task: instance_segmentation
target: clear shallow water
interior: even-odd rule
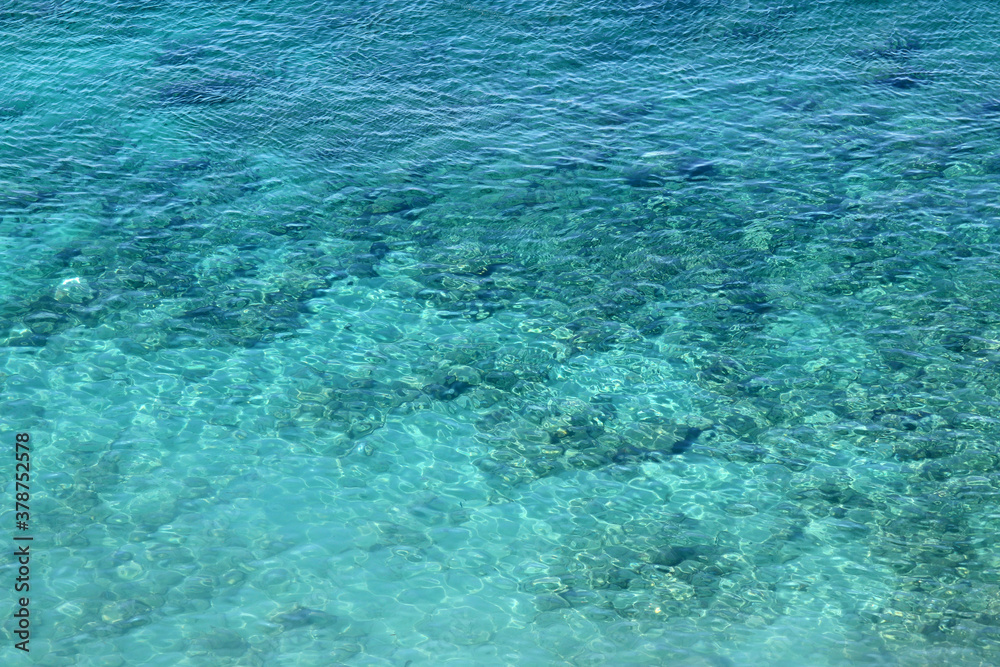
[[[6,56],[0,65],[3,432],[33,435],[33,642],[29,665],[565,664],[974,665],[1000,662],[1000,558],[992,545],[997,528],[1000,319],[997,315],[1000,76],[995,61],[998,13],[989,3],[458,3],[359,4],[14,3],[0,14]]]

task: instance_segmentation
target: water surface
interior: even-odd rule
[[[500,2],[216,3],[123,1],[8,3],[0,14],[4,58],[0,64],[0,376],[3,434],[32,434],[32,653],[11,664],[80,665],[987,665],[1000,663],[1000,558],[992,545],[998,530],[1000,289],[1000,71],[995,62],[1000,15],[990,2]],[[4,651],[13,656],[13,598],[4,597]]]

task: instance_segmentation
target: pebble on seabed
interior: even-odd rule
[[[95,295],[94,291],[89,284],[84,278],[76,277],[63,280],[56,288],[53,297],[57,301],[67,303],[75,303],[80,304],[85,303],[93,299]]]

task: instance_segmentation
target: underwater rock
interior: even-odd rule
[[[369,254],[376,258],[377,261],[380,261],[386,256],[390,250],[389,246],[383,242],[379,241],[372,244],[369,249]]]
[[[581,349],[593,349],[599,351],[609,351],[618,341],[618,337],[624,330],[622,323],[611,320],[602,320],[594,317],[586,316],[565,325],[573,334],[570,343],[575,347]]]
[[[785,111],[811,111],[819,105],[820,100],[814,97],[805,95],[798,95],[784,100],[778,106]]]
[[[445,401],[450,401],[456,399],[464,392],[473,386],[466,382],[459,380],[454,380],[445,384],[432,383],[424,386],[422,391],[436,400]]]
[[[698,372],[698,379],[716,388],[737,382],[746,377],[747,371],[739,361],[731,357],[720,355],[716,355],[710,358],[709,363]]]
[[[286,630],[296,628],[313,625],[324,626],[331,625],[337,622],[338,617],[324,611],[298,606],[290,612],[284,612],[273,617],[274,621],[282,625]]]
[[[18,191],[13,194],[4,196],[0,196],[0,208],[11,210],[27,209],[39,204],[55,199],[57,193],[47,190],[45,191],[34,191],[30,192]]]
[[[602,455],[588,452],[576,452],[567,457],[566,463],[572,468],[586,470],[594,469],[606,466],[611,462],[608,458]]]
[[[625,464],[641,462],[651,453],[651,450],[630,444],[625,444],[618,449],[612,456],[612,461],[619,464]]]
[[[878,59],[896,61],[903,61],[909,58],[915,52],[923,48],[922,44],[919,39],[913,36],[896,36],[888,41],[884,46],[859,50],[852,53],[854,57],[866,60],[874,60]]]
[[[963,332],[947,332],[941,338],[941,345],[950,351],[961,354],[968,353],[976,349],[976,343],[979,339],[975,336],[971,334]]]
[[[675,455],[686,452],[696,441],[703,431],[703,429],[695,427],[689,427],[685,433],[683,438],[673,443],[670,450],[670,454]]]
[[[628,590],[634,580],[639,579],[640,575],[634,571],[629,569],[618,567],[611,567],[605,572],[597,577],[594,588],[612,590]]]
[[[991,97],[967,109],[971,119],[984,120],[994,122],[1000,118],[1000,97]]]
[[[738,304],[730,306],[729,312],[749,315],[760,315],[765,314],[773,310],[775,306],[765,301],[760,302],[752,302],[744,304]]]
[[[553,610],[570,608],[571,606],[569,602],[556,593],[548,593],[535,596],[535,603],[536,607],[539,612],[553,611]]]
[[[618,447],[611,457],[612,461],[619,464],[627,464],[648,461],[662,461],[669,457],[685,453],[696,442],[698,438],[706,429],[694,427],[689,427],[681,438],[675,441],[668,446],[658,447],[649,447],[628,443]]]
[[[447,291],[431,288],[424,288],[415,293],[412,297],[415,299],[432,302],[436,304],[441,304],[446,303],[451,299]]]
[[[214,322],[224,319],[226,312],[217,306],[205,306],[192,309],[185,312],[179,317],[186,319],[193,319],[204,318]]]
[[[340,235],[343,239],[353,241],[382,241],[386,236],[385,232],[377,227],[366,224],[364,227],[355,227],[347,228],[341,231]]]
[[[444,378],[444,384],[448,385],[457,381],[461,381],[470,385],[479,385],[482,381],[482,375],[478,370],[470,366],[464,365],[456,365],[449,368],[447,373]]]
[[[278,236],[288,236],[299,239],[304,238],[305,234],[311,229],[311,224],[304,222],[288,222],[270,230],[270,234]]]
[[[167,86],[161,89],[158,96],[162,103],[170,105],[216,105],[237,103],[245,100],[251,87],[248,82],[243,80],[215,79]]]
[[[477,301],[487,304],[495,310],[499,310],[503,308],[502,302],[510,302],[516,300],[516,295],[512,290],[501,288],[495,288],[491,287],[477,291],[474,295]]]
[[[919,87],[922,83],[915,78],[908,75],[895,75],[881,80],[878,82],[900,89],[910,89]]]
[[[648,554],[648,561],[652,564],[669,567],[673,567],[678,565],[686,560],[692,560],[697,557],[698,551],[692,547],[681,547],[667,546],[656,550]]]
[[[189,600],[198,599],[210,599],[214,597],[218,584],[216,578],[211,576],[197,575],[188,578],[179,589],[183,596]]]
[[[516,374],[510,371],[499,371],[495,370],[487,373],[485,377],[485,382],[490,385],[504,391],[509,391],[517,384],[518,378]]]
[[[170,67],[188,64],[220,52],[210,47],[198,44],[173,44],[159,52],[152,62],[157,66]]]
[[[326,277],[327,280],[331,282],[343,280],[349,277],[348,271],[340,269],[335,269],[330,272]]]
[[[402,197],[394,195],[382,195],[373,202],[371,208],[373,214],[389,214],[404,211],[410,208],[406,199]]]
[[[150,606],[138,600],[129,599],[114,602],[104,605],[101,609],[100,614],[101,620],[119,630],[125,631],[151,623],[149,615],[152,610]]]
[[[774,34],[776,29],[773,24],[765,21],[748,19],[735,19],[733,23],[727,27],[725,33],[727,38],[739,42],[744,42],[752,44],[763,40]]]
[[[460,317],[466,317],[473,320],[483,320],[504,309],[503,304],[494,302],[484,302],[474,300],[470,301],[460,301],[453,303],[447,304],[447,308],[442,310],[437,313],[439,317],[446,319],[452,319]]]
[[[656,170],[651,167],[640,166],[628,169],[623,173],[623,177],[627,185],[636,188],[642,188],[655,187],[663,184],[663,179]]]
[[[872,422],[879,422],[884,426],[906,430],[915,430],[919,422],[932,414],[922,410],[909,411],[893,408],[879,408],[872,411]]]
[[[95,297],[95,293],[85,278],[75,277],[66,279],[59,284],[56,288],[53,297],[57,301],[66,303],[83,304],[89,302]]]
[[[24,111],[16,106],[4,105],[0,107],[0,120],[10,120],[18,118],[24,114]]]
[[[928,80],[928,76],[926,72],[907,71],[902,72],[896,72],[876,79],[875,83],[888,86],[902,90],[908,90],[917,88],[926,84]]]
[[[36,311],[25,317],[23,321],[26,326],[36,335],[49,335],[64,327],[69,320],[66,316],[47,311]]]
[[[958,451],[957,444],[950,442],[931,441],[933,442],[900,442],[893,445],[893,454],[899,460],[905,462],[940,459],[952,456]]]
[[[380,276],[372,264],[359,262],[350,265],[347,269],[347,274],[360,278],[376,278]]]
[[[162,168],[168,172],[175,172],[179,173],[192,172],[199,172],[204,171],[210,168],[211,163],[208,159],[198,158],[186,158],[182,159],[170,160],[162,164]]]
[[[484,431],[489,431],[502,424],[509,422],[512,418],[512,413],[506,409],[501,409],[492,411],[479,418],[475,423],[477,429]]]
[[[239,634],[232,630],[224,628],[212,628],[210,631],[196,638],[192,643],[195,653],[205,654],[209,653],[230,656],[240,656],[250,648],[250,644]]]
[[[943,170],[942,175],[947,178],[959,178],[967,176],[978,176],[985,173],[985,169],[977,165],[959,162],[956,162],[951,164]]]
[[[505,275],[511,275],[519,273],[522,267],[513,264],[502,262],[493,262],[473,271],[477,275],[483,277],[488,277],[497,272],[503,273]]]
[[[714,162],[706,160],[693,160],[679,166],[678,171],[685,179],[690,180],[707,179],[716,174],[716,167]]]
[[[561,156],[556,158],[553,163],[553,167],[558,171],[560,170],[571,171],[576,169],[581,166],[586,165],[586,160],[576,157]]]
[[[12,347],[45,347],[48,340],[48,336],[40,334],[34,334],[26,336],[10,339],[7,344]]]
[[[464,315],[474,320],[482,320],[491,317],[496,313],[505,309],[504,304],[493,301],[482,301],[476,300],[467,303],[465,308]]]
[[[591,398],[590,404],[594,411],[594,417],[597,423],[604,424],[617,418],[617,408],[614,403],[614,396],[607,394],[597,394]]]
[[[75,248],[69,247],[57,252],[54,256],[57,260],[65,264],[67,264],[74,258],[82,254],[82,250],[79,248]]]
[[[655,338],[663,334],[666,330],[667,319],[660,317],[653,317],[646,315],[641,315],[631,322],[634,327],[641,336],[648,338]]]
[[[553,444],[565,441],[572,444],[573,448],[578,449],[587,449],[588,443],[592,446],[595,439],[604,433],[604,427],[594,424],[588,424],[577,426],[565,426],[556,429],[549,434],[549,442]]]
[[[398,214],[407,219],[413,219],[418,211],[430,205],[434,199],[432,194],[420,188],[412,187],[400,191],[390,192],[374,192],[369,194],[368,198],[371,202],[368,210],[372,216],[380,216]]]

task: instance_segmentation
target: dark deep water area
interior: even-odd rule
[[[14,534],[31,534],[31,654],[16,650],[16,559],[3,559],[2,664],[63,666],[602,665],[687,667],[1000,664],[1000,75],[1000,6],[993,2],[736,0],[253,2],[29,0],[0,3],[0,429],[5,453],[0,539],[11,554]],[[30,526],[16,531],[14,434],[31,434]]]

